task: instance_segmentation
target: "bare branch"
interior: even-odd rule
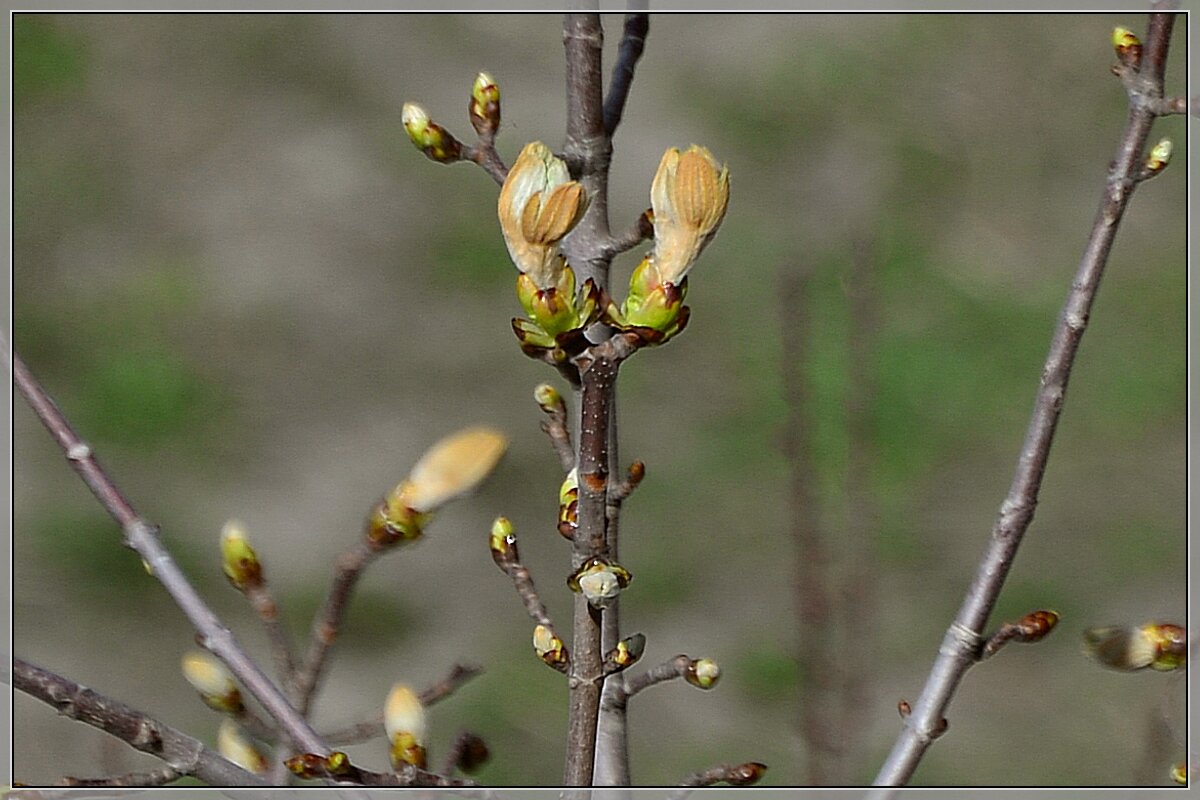
[[[123,775],[101,778],[87,778],[65,777],[59,780],[56,785],[66,787],[111,787],[115,788],[132,787],[153,787],[166,785],[178,779],[183,773],[169,766],[146,772],[127,773]]]
[[[246,587],[244,594],[263,624],[269,640],[272,655],[280,681],[286,686],[293,678],[295,667],[292,644],[286,628],[279,618],[278,606],[265,581]]]
[[[675,679],[685,677],[692,662],[692,658],[681,654],[666,662],[626,680],[626,698],[631,697],[651,686]]]
[[[508,173],[508,168],[503,162],[492,144],[481,142],[475,145],[463,144],[462,149],[462,159],[474,162],[493,178],[498,185],[503,185]]]
[[[679,785],[689,787],[698,787],[709,786],[719,783],[726,783],[732,786],[748,786],[756,783],[767,769],[766,765],[759,762],[750,762],[736,765],[721,765],[694,773],[681,781]]]
[[[922,693],[886,761],[875,779],[875,785],[902,785],[908,781],[942,724],[946,710],[967,669],[975,662],[984,629],[1022,539],[1032,521],[1057,422],[1060,415],[1073,362],[1119,225],[1142,168],[1142,156],[1156,114],[1142,99],[1162,96],[1162,77],[1175,15],[1152,13],[1139,73],[1146,85],[1130,93],[1128,121],[1105,182],[1102,199],[1077,272],[1056,326],[1036,394],[1034,408],[1009,492],[1002,503],[987,548],[956,617],[946,633]]]
[[[632,83],[636,65],[642,54],[649,27],[649,15],[645,13],[630,13],[625,16],[623,34],[603,108],[604,130],[610,138],[619,125]]]
[[[208,607],[183,574],[159,539],[157,529],[139,515],[93,456],[91,449],[77,434],[17,354],[12,352],[14,383],[35,413],[62,449],[71,465],[108,512],[122,528],[126,543],[142,557],[152,574],[164,587],[197,630],[199,643],[227,664],[236,677],[259,702],[298,746],[315,752],[325,750],[325,746],[303,717],[288,702],[282,693],[246,654],[233,635]]]
[[[316,690],[330,650],[338,635],[351,593],[366,566],[385,551],[375,546],[368,539],[360,539],[355,546],[338,557],[335,567],[335,575],[328,594],[320,611],[315,615],[310,634],[309,648],[301,668],[296,672],[293,688],[293,694],[302,713],[307,713]]]
[[[55,708],[59,714],[95,727],[121,739],[136,749],[162,760],[179,773],[194,776],[212,785],[239,786],[265,786],[264,779],[233,764],[195,739],[128,706],[84,687],[64,677],[18,658],[13,659],[13,687]]]

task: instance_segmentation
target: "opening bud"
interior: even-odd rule
[[[578,498],[579,492],[577,467],[569,471],[560,487],[558,522],[558,530],[563,537],[572,541],[578,525]]]
[[[1135,70],[1139,68],[1142,54],[1142,44],[1137,36],[1130,30],[1123,27],[1115,27],[1112,36],[1112,44],[1120,63]]]
[[[637,633],[620,641],[615,649],[609,656],[609,660],[619,667],[624,668],[632,665],[640,659],[644,652],[646,639],[643,634]]]
[[[469,114],[472,125],[481,138],[492,138],[500,125],[500,90],[492,76],[485,72],[480,72],[475,79],[472,88],[472,98],[469,105]]]
[[[182,671],[185,678],[199,694],[202,700],[213,709],[230,714],[240,714],[244,709],[239,689],[230,671],[215,657],[203,651],[192,651],[185,654],[181,660]]]
[[[490,547],[494,561],[503,569],[504,565],[520,560],[517,548],[517,539],[511,522],[506,518],[502,516],[494,520],[490,534]]]
[[[1150,175],[1154,175],[1160,172],[1169,164],[1173,149],[1173,144],[1171,140],[1167,138],[1163,138],[1151,149],[1146,160],[1145,165],[1146,170]]]
[[[397,769],[406,764],[424,768],[426,761],[424,745],[426,730],[426,716],[424,708],[415,692],[405,684],[398,683],[393,686],[386,700],[384,712],[384,724],[390,746],[389,753],[393,767]]]
[[[368,518],[368,538],[380,546],[419,538],[432,513],[447,503],[473,490],[490,474],[506,450],[507,438],[491,428],[479,427],[464,430],[440,440],[423,455],[406,480],[394,488]]]
[[[1163,623],[1148,623],[1141,626],[1115,626],[1091,628],[1084,632],[1085,652],[1104,666],[1123,671],[1135,671],[1149,667],[1159,671],[1171,671],[1186,666],[1187,654],[1187,630],[1180,626]]]
[[[707,658],[700,658],[691,662],[684,676],[686,681],[701,689],[708,690],[714,687],[721,675],[720,669],[716,662]]]
[[[258,586],[262,584],[262,569],[256,553],[247,540],[244,527],[239,521],[230,520],[222,528],[221,541],[222,567],[225,574],[232,585],[240,590]]]
[[[607,607],[632,580],[632,575],[618,564],[599,558],[593,558],[586,562],[568,578],[567,584],[575,593],[582,593],[592,606],[599,609]]]
[[[560,671],[565,672],[569,659],[569,655],[561,639],[547,626],[538,624],[535,628],[533,636],[533,645],[536,653],[542,661]]]
[[[269,767],[269,763],[264,755],[259,751],[245,734],[237,723],[229,719],[224,719],[218,728],[217,741],[217,750],[223,757],[246,770],[253,773],[260,774],[265,773]]]
[[[419,149],[429,158],[440,163],[452,163],[460,159],[462,147],[460,142],[439,125],[433,122],[422,107],[414,103],[405,103],[402,109],[402,123],[411,141]]]

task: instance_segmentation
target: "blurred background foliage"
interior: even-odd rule
[[[413,99],[462,137],[470,81],[485,68],[503,87],[502,155],[509,161],[527,140],[561,143],[564,108],[560,18],[549,15],[16,15],[13,20],[15,346],[252,652],[266,653],[251,615],[220,575],[215,542],[225,518],[244,519],[294,634],[303,635],[337,556],[358,534],[365,511],[437,437],[469,423],[493,423],[514,440],[502,468],[478,495],[445,511],[422,542],[375,565],[360,587],[315,716],[321,728],[372,715],[395,680],[428,685],[459,659],[485,665],[486,673],[431,712],[433,762],[461,726],[483,734],[495,756],[479,777],[494,784],[554,784],[561,776],[566,687],[530,655],[528,618],[485,549],[489,519],[506,513],[522,534],[522,551],[557,619],[568,620],[567,551],[553,529],[559,472],[529,392],[554,373],[521,355],[509,332],[514,278],[495,219],[496,186],[473,165],[435,166],[410,147],[399,124],[401,103]],[[663,148],[701,142],[730,164],[734,197],[723,229],[692,275],[688,334],[626,363],[620,385],[622,458],[645,460],[649,477],[625,507],[621,560],[637,576],[621,607],[624,625],[647,634],[647,664],[684,652],[718,659],[726,676],[712,694],[677,683],[646,692],[631,708],[633,767],[638,784],[667,784],[715,762],[766,761],[766,785],[805,784],[811,763],[798,727],[821,677],[805,674],[799,648],[828,647],[835,669],[858,678],[838,781],[869,782],[899,729],[896,700],[914,698],[972,573],[1009,482],[1054,320],[1075,269],[1125,115],[1125,93],[1109,72],[1111,27],[1143,28],[1144,18],[1124,15],[703,15],[656,15],[614,150],[611,217],[620,230],[648,204],[648,185]],[[915,780],[923,784],[1160,784],[1183,753],[1181,683],[1159,674],[1108,673],[1080,655],[1080,632],[1089,625],[1184,619],[1186,582],[1186,161],[1184,120],[1169,118],[1155,132],[1175,138],[1177,165],[1139,190],[1123,226],[1078,359],[1036,518],[996,612],[995,623],[1047,606],[1063,614],[1059,631],[1037,647],[1013,647],[969,674],[951,710],[951,732],[930,751]],[[181,679],[177,662],[193,635],[20,403],[15,411],[14,650],[210,740],[218,723]],[[818,642],[797,641],[790,466],[779,445],[790,414],[811,434],[820,527],[833,557],[828,582],[867,581],[871,603]],[[141,756],[20,697],[15,701],[15,778],[31,783],[147,768]],[[848,542],[848,402],[868,401],[867,499],[876,522]],[[849,295],[856,253],[865,253],[877,318],[852,349]],[[798,409],[784,390],[784,336],[800,354],[811,402]],[[1168,86],[1181,90],[1187,43],[1177,34]],[[350,749],[368,767],[386,763],[382,742]],[[781,285],[802,278],[804,309],[784,305]],[[622,287],[641,249],[616,262],[613,286]],[[619,41],[620,17],[606,17],[608,65]],[[855,358],[876,389],[864,398],[850,371]]]

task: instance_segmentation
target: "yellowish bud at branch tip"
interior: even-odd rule
[[[415,692],[404,683],[396,683],[386,699],[384,714],[384,723],[389,743],[389,751],[393,766],[398,768],[403,764],[410,764],[423,768],[425,764],[425,754],[424,743],[426,731],[426,716],[424,708]]]
[[[547,383],[542,383],[535,387],[534,392],[534,397],[535,401],[544,413],[550,414],[555,413],[561,413],[565,411],[565,406],[562,398],[559,392],[551,385]]]
[[[518,561],[519,557],[517,546],[517,540],[512,523],[506,518],[502,516],[496,518],[491,528],[489,545],[494,559],[498,565],[503,568],[507,563]]]
[[[432,160],[442,163],[451,163],[461,158],[461,143],[438,124],[433,122],[426,111],[420,106],[412,102],[404,104],[401,117],[403,126],[412,143]]]
[[[238,520],[230,520],[223,526],[221,538],[222,569],[232,585],[241,590],[258,586],[262,581],[262,568],[256,553],[247,540],[244,527]]]
[[[684,677],[691,684],[705,690],[713,688],[720,678],[721,672],[716,662],[707,658],[701,658],[692,661]]]
[[[1146,161],[1146,169],[1152,173],[1158,173],[1169,164],[1173,151],[1173,142],[1168,138],[1162,138],[1151,150]]]

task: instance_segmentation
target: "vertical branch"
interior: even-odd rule
[[[820,521],[817,472],[810,435],[813,417],[806,379],[807,355],[812,338],[809,293],[810,276],[794,269],[781,272],[781,302],[786,314],[782,344],[784,392],[789,407],[782,438],[782,451],[791,469],[789,492],[794,546],[794,585],[797,620],[796,660],[809,690],[798,704],[800,733],[807,750],[807,785],[822,785],[828,781],[831,762],[836,756],[834,727],[829,706],[836,688],[833,678],[836,668],[831,656],[834,634],[830,610],[828,549]]]
[[[984,628],[1024,535],[1032,521],[1056,426],[1064,403],[1069,376],[1123,213],[1144,169],[1142,156],[1162,95],[1162,81],[1174,14],[1151,13],[1141,69],[1125,83],[1129,92],[1129,116],[1114,159],[1109,168],[1099,208],[1078,269],[1057,322],[1036,394],[1034,407],[1009,491],[1002,503],[985,552],[954,621],[948,629],[921,694],[875,781],[877,785],[902,785],[909,780],[930,744],[944,728],[944,714],[967,669],[975,662]]]
[[[581,366],[582,396],[580,407],[578,525],[574,533],[572,567],[578,568],[591,558],[606,552],[606,516],[609,454],[609,429],[611,390],[617,374],[617,364],[604,355],[600,355],[585,366]],[[592,783],[603,661],[600,614],[581,593],[575,599],[568,727],[568,747],[564,783],[573,786],[586,786]]]
[[[610,81],[608,94],[604,101],[603,110],[604,130],[610,138],[619,125],[632,83],[636,65],[644,50],[645,39],[649,28],[649,15],[645,13],[629,13],[625,18],[622,38]]]
[[[65,454],[69,462],[92,492],[123,530],[126,544],[140,555],[155,578],[160,582],[197,630],[199,642],[225,663],[250,693],[254,695],[296,745],[308,751],[322,753],[329,752],[317,734],[237,642],[232,633],[214,614],[187,580],[159,539],[157,529],[141,517],[95,459],[89,446],[83,442],[17,354],[13,351],[12,360],[14,383]]]
[[[871,488],[871,475],[875,460],[873,415],[877,394],[874,360],[880,318],[878,288],[873,271],[876,255],[873,242],[863,239],[855,243],[849,283],[848,379],[846,404],[847,460],[845,479],[845,550],[842,555],[847,568],[842,574],[840,587],[842,640],[840,651],[840,719],[836,727],[842,736],[841,759],[843,767],[854,760],[847,739],[851,733],[865,730],[865,711],[871,707],[869,688],[873,683],[867,676],[873,662],[869,650],[873,637],[876,567],[874,546],[878,520],[876,504]],[[837,776],[839,783],[854,782],[855,777],[844,774]]]

